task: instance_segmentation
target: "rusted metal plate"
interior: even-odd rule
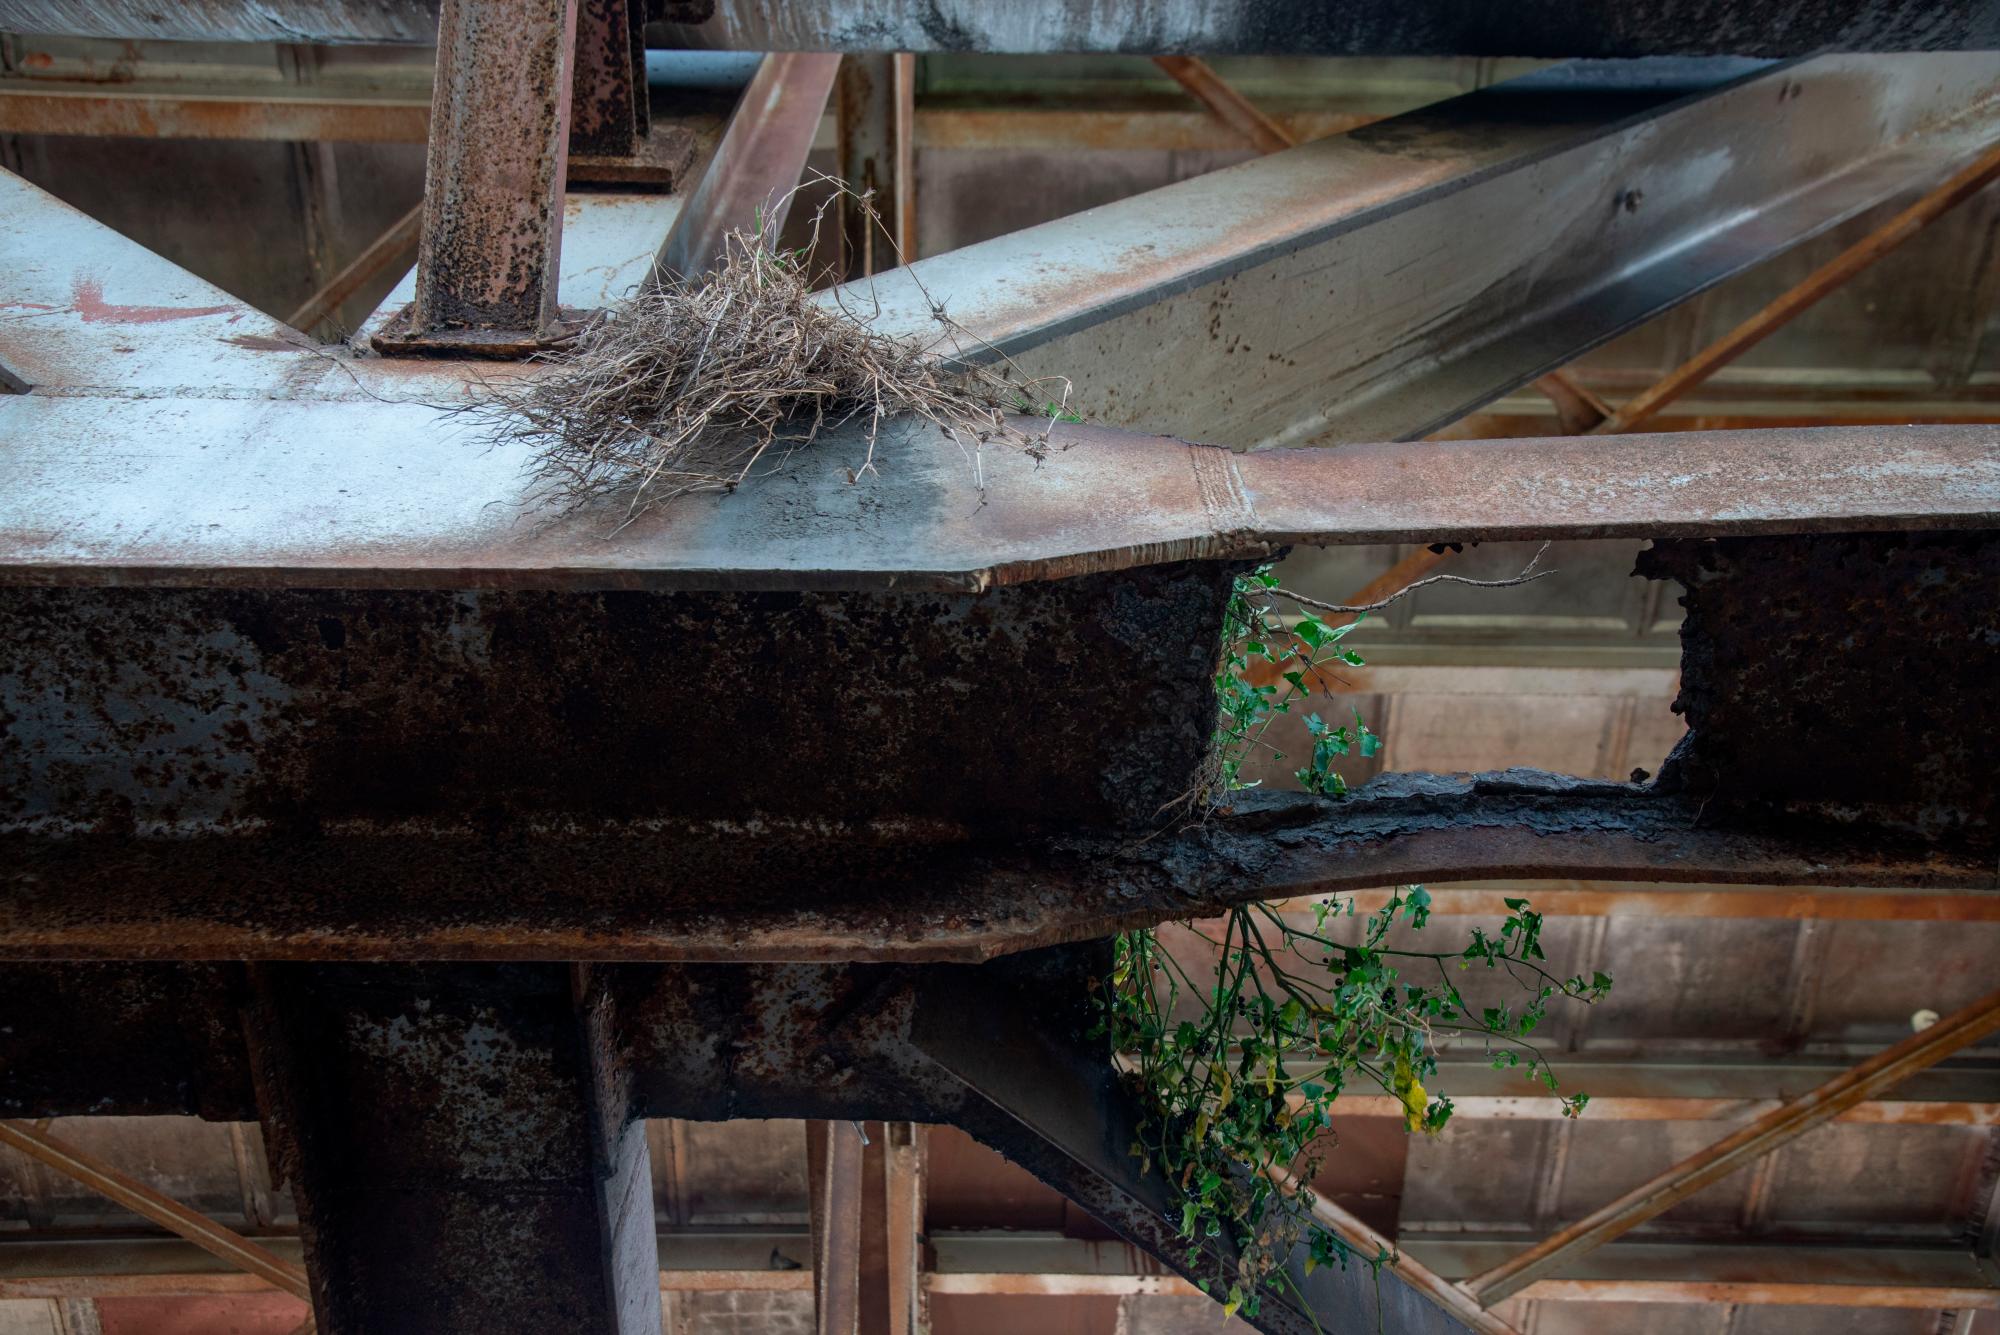
[[[1057,423],[1044,458],[990,443],[976,466],[969,446],[900,424],[885,424],[871,475],[849,481],[868,453],[858,430],[825,437],[784,471],[731,494],[681,497],[612,536],[621,506],[552,518],[526,503],[528,454],[433,406],[451,381],[310,358],[328,396],[279,400],[15,396],[0,401],[0,582],[553,589],[979,589],[1176,560],[1260,556],[1285,545],[2000,527],[2000,430],[1990,426],[1848,428],[1401,444],[1236,455],[1175,440]],[[392,392],[429,401],[380,402]]]
[[[1640,557],[1643,573],[1676,580],[1684,590],[1683,675],[1678,710],[1699,721],[1662,773],[1663,786],[1696,796],[1714,815],[1726,810],[1745,817],[1798,816],[1931,838],[1992,839],[2000,826],[2000,749],[1994,745],[1995,682],[2000,671],[2000,636],[1993,627],[2000,602],[2000,543],[1990,534],[1917,534],[1902,538],[1736,539],[1664,543]]]
[[[968,828],[1141,824],[1188,788],[1208,746],[1214,650],[1232,568],[1201,563],[1025,586],[993,594],[807,595],[513,594],[15,589],[1,593],[0,822],[16,827],[187,835],[301,828],[390,830],[411,820],[442,834],[460,824],[528,829],[542,822],[662,821],[721,829],[746,822],[810,830],[822,823],[868,830],[876,842],[949,838]]]
[[[949,252],[825,298],[849,309],[882,310],[873,327],[983,360],[1004,352],[1022,375],[1068,378],[1085,417],[1242,448],[1416,438],[1864,209],[1926,189],[2000,134],[2000,69],[1986,56],[1824,57],[1750,74],[1675,63],[1664,78],[1619,90],[1592,67],[1564,67]],[[962,331],[951,336],[933,315],[935,302]]]

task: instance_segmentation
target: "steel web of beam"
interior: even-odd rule
[[[262,1118],[297,1189],[318,1314],[328,1330],[658,1329],[658,1269],[639,1116],[924,1120],[961,1125],[1190,1277],[1226,1274],[1229,1240],[1191,1262],[1167,1215],[1165,1187],[1125,1156],[1130,1099],[1085,1031],[1105,933],[1243,901],[1408,880],[1492,875],[2000,889],[1992,698],[2000,641],[1979,636],[2000,581],[2000,439],[1988,428],[1902,428],[1230,452],[1098,427],[1060,429],[1043,460],[990,448],[978,473],[958,446],[894,428],[875,447],[880,479],[848,480],[864,444],[850,432],[734,497],[685,499],[610,538],[604,516],[542,514],[523,492],[519,452],[472,439],[450,411],[476,380],[458,364],[399,363],[322,349],[8,178],[0,250],[11,393],[0,408],[0,957],[14,1025],[0,1035],[5,1112],[34,1117],[88,1108]],[[992,256],[1083,237],[1057,312],[952,311],[996,343],[1168,320],[1208,283],[1290,280],[1344,246],[1417,261],[1454,210],[1566,183],[1602,207],[1538,275],[1514,239],[1494,246],[1502,278],[1383,319],[1358,422],[1417,431],[1430,413],[1486,399],[1751,260],[1932,179],[1991,124],[1992,72],[1948,58],[1816,62],[1687,97],[1533,98],[1534,114],[1495,127],[1486,96],[1175,189],[1179,200],[1256,183],[1224,227],[1200,218],[1151,273],[1112,261],[1086,219],[918,264],[915,277],[993,274]],[[1389,776],[1346,802],[1262,794],[1182,829],[1159,814],[1197,781],[1213,721],[1213,649],[1233,572],[1290,544],[1619,535],[1660,538],[1642,572],[1684,587],[1684,744],[1650,785],[1527,773]],[[1405,1283],[1321,1269],[1258,1319],[1268,1331],[1464,1328]],[[1788,128],[1699,177],[1665,170],[1761,103]],[[1299,217],[1360,154],[1379,162],[1372,193]],[[560,160],[568,79],[526,112]],[[1265,408],[1211,414],[1259,438],[1341,434],[1274,424]],[[510,275],[539,313],[554,309],[554,240],[543,272]],[[1871,127],[1858,163],[1809,137],[1853,130]],[[681,200],[765,198],[760,177]],[[1428,342],[1405,337],[1443,308],[1463,313]],[[433,244],[418,299],[453,277]],[[610,258],[642,274],[660,237]]]

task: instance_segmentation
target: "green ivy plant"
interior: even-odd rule
[[[1269,1293],[1305,1308],[1285,1265],[1302,1246],[1304,1271],[1357,1259],[1343,1239],[1315,1221],[1309,1183],[1320,1169],[1336,1100],[1354,1085],[1377,1087],[1398,1100],[1410,1132],[1436,1135],[1452,1116],[1452,1099],[1429,1089],[1441,1042],[1477,1043],[1496,1068],[1517,1068],[1555,1094],[1558,1080],[1533,1037],[1553,1002],[1595,1003],[1612,987],[1607,974],[1561,976],[1545,967],[1541,916],[1517,898],[1494,933],[1475,927],[1464,946],[1435,952],[1391,945],[1394,928],[1420,933],[1430,918],[1431,898],[1421,886],[1407,886],[1346,933],[1335,919],[1357,916],[1353,898],[1319,901],[1306,916],[1261,903],[1232,908],[1214,925],[1185,925],[1214,950],[1215,964],[1198,977],[1148,929],[1123,933],[1115,942],[1113,973],[1099,990],[1105,1034],[1137,1095],[1143,1113],[1129,1153],[1166,1177],[1176,1194],[1190,1265],[1230,1256],[1217,1296],[1229,1312],[1255,1315]],[[1289,624],[1272,609],[1279,579],[1267,565],[1238,578],[1227,615],[1217,691],[1221,710],[1215,736],[1220,788],[1254,787],[1242,775],[1247,757],[1274,747],[1264,739],[1274,717],[1306,705],[1332,661],[1358,668],[1363,659],[1341,643],[1356,624],[1334,625],[1309,614]],[[1356,713],[1352,726],[1329,727],[1315,712],[1304,719],[1314,750],[1295,776],[1308,791],[1338,797],[1348,791],[1333,762],[1352,751],[1371,756],[1382,743]],[[1467,969],[1505,973],[1523,990],[1514,1004],[1474,1007],[1456,981]],[[1565,1116],[1582,1113],[1588,1094],[1558,1095]],[[1257,663],[1276,665],[1282,686],[1254,681]],[[1358,1259],[1377,1268],[1394,1260],[1385,1252]]]

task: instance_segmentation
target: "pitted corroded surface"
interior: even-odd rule
[[[1711,821],[1774,816],[1868,827],[1991,850],[2000,835],[2000,537],[1990,532],[1744,538],[1665,542],[1641,557],[1640,573],[1678,580],[1684,589],[1683,683],[1676,707],[1691,729],[1662,776],[1662,785],[1702,802]]]
[[[1193,783],[1211,728],[1213,652],[1232,567],[1193,563],[969,594],[378,593],[0,589],[0,824],[106,831],[431,829],[457,831],[653,820],[858,823],[896,830],[1142,824]]]
[[[465,1330],[616,1335],[659,1328],[658,1263],[651,1210],[631,1208],[639,1184],[650,1184],[643,1135],[632,1127],[622,1077],[590,997],[566,965],[480,967],[278,966],[259,970],[251,1031],[258,1051],[258,1098],[277,1163],[293,1184],[320,1328],[334,1335]]]

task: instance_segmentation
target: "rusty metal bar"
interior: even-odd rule
[[[1635,1302],[1985,1310],[2000,1305],[2000,1290],[1964,1250],[1873,1241],[1840,1244],[1625,1242],[1609,1244],[1580,1262],[1574,1278],[1540,1281],[1522,1294],[1529,1300]],[[1198,1295],[1201,1291],[1132,1247],[1023,1230],[944,1230],[929,1235],[938,1259],[920,1277],[926,1294],[987,1296]],[[171,1297],[270,1292],[269,1284],[243,1272],[223,1269],[184,1242],[164,1239],[16,1239],[0,1242],[0,1299],[88,1300],[97,1297]],[[809,1256],[810,1236],[800,1232],[673,1229],[658,1234],[662,1293],[809,1292],[811,1270],[771,1270],[768,1255]],[[1492,1236],[1418,1232],[1396,1239],[1399,1254],[1446,1278],[1473,1273],[1485,1258],[1516,1243]],[[296,1252],[296,1238],[271,1238],[273,1248]]]
[[[569,144],[571,155],[631,156],[649,127],[643,36],[643,0],[579,0],[576,22]]]
[[[1748,351],[1755,345],[2000,176],[2000,143],[1996,143],[1941,185],[1823,265],[1645,391],[1620,405],[1611,415],[1590,428],[1590,434],[1611,434],[1632,430]]]
[[[737,230],[757,237],[762,244],[775,246],[843,60],[832,54],[787,54],[767,56],[743,93],[722,140],[701,179],[675,219],[656,260],[656,270],[663,275],[698,276],[719,264],[727,237]]]
[[[2000,1030],[2000,992],[1994,992],[1700,1151],[1550,1237],[1501,1264],[1464,1282],[1483,1307],[1493,1305],[1556,1271],[1571,1260],[1640,1225],[1702,1189],[1853,1106],[1895,1086],[1899,1081]]]
[[[1237,132],[1260,153],[1270,153],[1294,146],[1294,138],[1274,121],[1259,110],[1218,75],[1205,61],[1193,56],[1164,55],[1154,57],[1154,63],[1204,105],[1217,119]]]
[[[0,1141],[69,1177],[181,1237],[226,1262],[298,1298],[312,1300],[305,1271],[229,1229],[167,1197],[129,1175],[56,1138],[26,1120],[0,1120]]]
[[[927,1134],[922,1124],[894,1120],[884,1123],[884,1182],[888,1294],[887,1335],[926,1335],[929,1329],[926,1307],[924,1248],[927,1167],[926,1162]]]
[[[307,332],[333,314],[357,291],[382,271],[413,253],[418,243],[424,206],[419,202],[287,317],[286,324]]]
[[[807,1175],[812,1226],[811,1253],[816,1335],[857,1335],[859,1330],[863,1209],[863,1149],[857,1124],[818,1120],[807,1123]]]
[[[562,335],[557,298],[572,82],[572,59],[578,0],[444,0],[441,13],[415,299],[402,322],[375,335],[375,347],[384,351],[522,356]]]

